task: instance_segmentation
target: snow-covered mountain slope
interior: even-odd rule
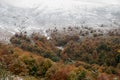
[[[0,32],[2,33],[6,32],[7,33],[12,34],[15,32],[17,32],[22,29],[26,29],[27,31],[31,31],[35,30],[51,28],[56,27],[76,26],[79,26],[84,25],[90,27],[95,27],[93,28],[100,27],[101,23],[102,24],[106,27],[103,28],[111,28],[120,27],[120,7],[119,0],[115,0],[113,1],[115,2],[109,2],[113,0],[90,0],[92,1],[86,0],[36,0],[36,4],[34,0],[21,0],[22,4],[24,5],[20,6],[19,3],[19,2],[15,4],[14,2],[14,4],[8,0],[1,0],[0,3]],[[27,1],[31,3],[32,7],[23,7],[26,5],[22,1],[26,1],[27,4]],[[13,0],[13,2],[17,1],[18,0]],[[7,1],[8,1],[10,3],[7,3]],[[33,1],[33,4],[32,2],[30,1]],[[29,6],[28,4],[27,6]]]

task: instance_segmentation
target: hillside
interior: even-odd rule
[[[120,80],[120,0],[0,0],[0,80]]]
[[[120,44],[119,31],[115,34],[116,30],[112,32],[112,31],[107,34],[100,35],[96,33],[96,35],[94,35],[94,32],[90,34],[88,33],[84,33],[79,34],[83,37],[80,37],[76,34],[74,34],[76,31],[71,35],[70,33],[66,34],[64,34],[65,31],[66,33],[69,29],[69,27],[67,31],[67,28],[64,32],[60,31],[61,32],[53,30],[50,35],[50,39],[46,39],[48,38],[43,35],[38,33],[33,33],[33,34],[29,36],[25,35],[28,33],[17,33],[13,36],[12,36],[10,40],[11,44],[5,44],[1,43],[0,46],[0,59],[1,63],[0,68],[1,72],[0,73],[0,79],[1,77],[4,79],[8,78],[11,80],[15,80],[13,79],[19,77],[17,78],[24,80],[119,80],[120,78]],[[62,47],[63,49],[59,48],[57,47]],[[90,32],[92,31],[91,29]],[[94,36],[90,36],[91,35],[92,35]]]
[[[50,28],[59,27],[59,28],[65,26],[63,27],[74,26],[72,27],[77,26],[81,27],[82,26],[86,26],[96,28],[100,28],[104,30],[106,29],[110,29],[115,28],[120,26],[119,19],[120,21],[120,12],[119,7],[120,9],[119,1],[117,0],[112,3],[113,2],[107,1],[95,2],[94,0],[90,1],[92,2],[85,0],[87,1],[80,0],[82,1],[74,0],[64,0],[66,1],[61,0],[58,4],[58,0],[54,1],[53,0],[49,1],[50,0],[45,1],[37,2],[28,1],[28,3],[35,4],[31,7],[27,7],[19,6],[20,2],[17,7],[17,3],[12,5],[13,4],[9,4],[6,0],[4,1],[0,1],[0,32],[5,32],[9,34],[13,34],[16,32],[18,32],[23,28],[30,33],[34,31],[38,31],[43,30]],[[101,26],[104,26],[104,28],[101,28]],[[27,2],[26,3],[27,5]]]

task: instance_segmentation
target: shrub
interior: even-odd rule
[[[111,66],[106,69],[106,73],[111,74],[116,74],[117,72],[115,68]]]
[[[9,69],[13,74],[18,75],[27,75],[28,72],[27,67],[23,62],[17,59],[13,59],[8,66]]]
[[[47,71],[45,75],[45,79],[48,80],[53,80],[54,79],[54,75],[55,75],[60,66],[59,66],[56,64],[55,64],[51,66]]]
[[[27,56],[29,57],[25,57],[23,60],[24,62],[27,66],[28,71],[29,75],[36,76],[37,75],[38,67],[36,60],[31,56]]]
[[[56,62],[60,60],[61,59],[57,56],[54,56],[50,59],[55,62]]]
[[[76,80],[76,73],[72,71],[72,72],[69,73],[68,80]]]
[[[82,70],[84,71],[80,71],[77,75],[76,80],[84,80],[86,77],[86,71]]]
[[[45,59],[41,64],[40,67],[41,65],[42,74],[45,75],[48,69],[52,66],[53,62],[49,59]]]
[[[3,64],[1,62],[0,65],[0,80],[8,80],[6,79],[11,80],[13,80],[12,73],[8,71],[3,68]]]
[[[117,66],[118,69],[120,69],[120,63],[118,63]]]

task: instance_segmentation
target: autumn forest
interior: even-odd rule
[[[28,35],[26,31],[18,33],[17,33],[10,38],[10,42],[6,44],[1,42],[0,45],[0,80],[120,80],[120,29],[115,29],[107,31],[104,31],[99,29],[95,29],[87,27],[67,27],[69,28],[57,29],[57,28],[45,30],[48,35],[49,36],[43,36],[45,35],[35,32],[34,32],[30,35]]]

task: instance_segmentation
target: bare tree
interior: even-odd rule
[[[19,32],[25,32],[27,27],[27,23],[29,18],[28,17],[18,18],[20,17],[15,17],[15,18],[18,22],[17,21],[14,25],[18,28]]]

